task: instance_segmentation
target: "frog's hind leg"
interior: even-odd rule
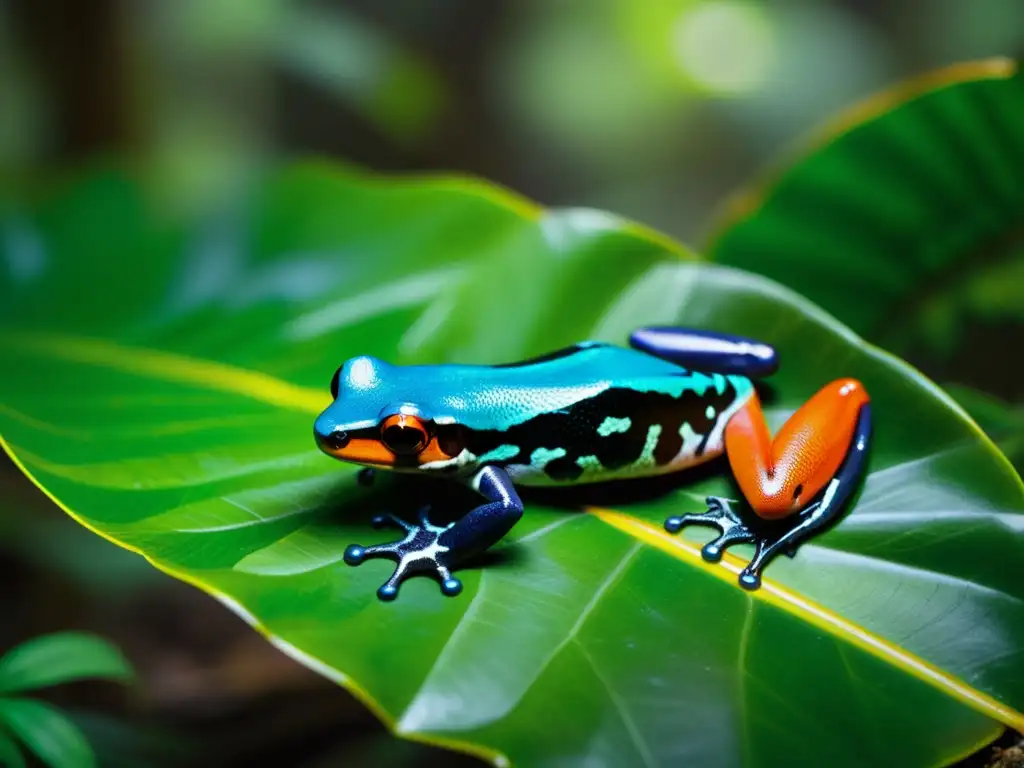
[[[760,518],[775,520],[794,514],[807,506],[836,475],[850,450],[861,427],[870,430],[869,410],[861,419],[861,412],[868,404],[868,396],[862,385],[854,379],[840,379],[825,386],[791,415],[773,440],[770,436],[756,392],[731,418],[725,429],[725,447],[731,469],[746,500]]]
[[[673,532],[690,523],[717,526],[722,534],[701,551],[706,560],[717,561],[726,547],[739,542],[756,543],[755,556],[739,575],[742,587],[757,588],[762,570],[772,558],[782,551],[792,556],[802,542],[829,523],[843,507],[863,473],[871,427],[870,401],[862,385],[853,379],[842,379],[825,386],[788,419],[774,440],[770,438],[756,393],[730,420],[725,430],[726,453],[736,480],[755,517],[744,520],[728,500],[711,497],[707,514],[675,516],[666,520],[666,529]]]
[[[773,347],[749,338],[703,330],[674,327],[645,327],[634,331],[630,337],[630,345],[634,348],[684,367],[704,371],[747,376],[753,378],[765,377],[774,373],[778,366],[778,355]]]

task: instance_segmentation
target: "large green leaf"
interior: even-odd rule
[[[118,649],[103,639],[89,634],[77,632],[63,632],[34,638],[19,645],[0,657],[0,694],[28,690],[86,678],[99,678],[127,682],[133,678],[133,669]]]
[[[672,243],[602,212],[546,211],[485,185],[454,179],[383,180],[305,164],[270,177],[247,199],[196,226],[164,218],[136,185],[118,173],[95,174],[8,214],[2,230],[7,273],[0,284],[1,430],[8,451],[32,478],[80,523],[150,559],[156,566],[215,595],[292,656],[355,692],[398,733],[524,764],[779,765],[945,764],[995,737],[1002,724],[1024,727],[1024,586],[1012,565],[1024,559],[1024,488],[1004,458],[951,398],[904,364],[865,343],[804,299],[763,278],[690,260]],[[395,362],[510,360],[588,337],[622,341],[633,326],[674,322],[763,337],[780,348],[783,362],[767,412],[773,428],[828,379],[859,376],[873,396],[877,424],[867,480],[850,516],[790,559],[771,564],[762,590],[751,594],[736,586],[737,557],[712,566],[698,557],[704,530],[669,537],[660,525],[669,512],[700,509],[705,493],[736,493],[721,474],[706,474],[684,489],[629,502],[601,489],[584,512],[529,501],[527,514],[485,567],[465,570],[463,595],[446,599],[430,579],[411,579],[395,603],[380,603],[373,593],[391,567],[377,560],[353,570],[341,561],[346,544],[380,539],[367,523],[373,511],[412,509],[444,487],[394,477],[367,491],[355,483],[355,471],[318,453],[309,434],[334,368],[346,357],[367,352]]]
[[[732,201],[709,249],[715,261],[769,276],[804,294],[866,338],[900,354],[913,349],[942,364],[957,345],[970,339],[963,329],[971,320],[990,330],[1003,323],[1024,331],[1024,75],[1008,60],[993,60],[961,65],[926,75],[862,103],[818,131],[811,148]],[[993,338],[981,353],[1001,358],[1006,345]]]

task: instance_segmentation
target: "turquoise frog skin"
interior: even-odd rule
[[[589,341],[523,362],[501,365],[396,366],[366,355],[350,359],[336,371],[330,388],[335,401],[315,420],[314,435],[319,448],[332,457],[369,468],[435,475],[471,486],[485,501],[448,527],[434,526],[423,510],[415,524],[387,514],[374,519],[375,526],[393,525],[405,533],[400,541],[372,546],[349,545],[343,559],[354,566],[372,557],[387,557],[398,563],[393,574],[377,592],[381,600],[393,600],[403,579],[420,572],[439,577],[443,593],[456,596],[463,588],[451,569],[497,543],[521,517],[524,509],[515,486],[567,485],[646,477],[684,470],[725,454],[749,509],[728,499],[708,497],[708,512],[669,517],[664,526],[672,533],[691,523],[714,526],[720,535],[701,550],[705,560],[718,561],[726,547],[743,542],[755,544],[755,555],[739,577],[742,587],[757,589],[764,566],[780,551],[793,555],[800,543],[835,518],[863,471],[871,425],[869,400],[863,386],[851,378],[829,383],[792,415],[773,440],[769,434],[752,379],[773,373],[778,359],[772,347],[746,338],[691,329],[650,327],[632,333],[629,348]]]

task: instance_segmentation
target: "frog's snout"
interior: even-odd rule
[[[333,451],[341,451],[348,443],[348,432],[337,429],[324,438],[324,444]]]
[[[315,441],[320,449],[326,453],[336,456],[349,444],[351,438],[347,432],[336,427],[332,421],[324,419],[318,419],[313,428]]]

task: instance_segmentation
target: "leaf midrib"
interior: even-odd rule
[[[982,714],[1019,730],[1024,726],[1024,715],[909,652],[809,599],[774,581],[764,578],[759,589],[750,593],[754,598],[775,606],[836,637],[841,638],[880,659],[929,684]],[[625,514],[612,510],[589,508],[601,520],[680,560],[685,561],[718,578],[733,583],[746,564],[726,551],[718,565],[707,564],[701,556],[699,546],[681,537],[670,536],[661,529]]]

